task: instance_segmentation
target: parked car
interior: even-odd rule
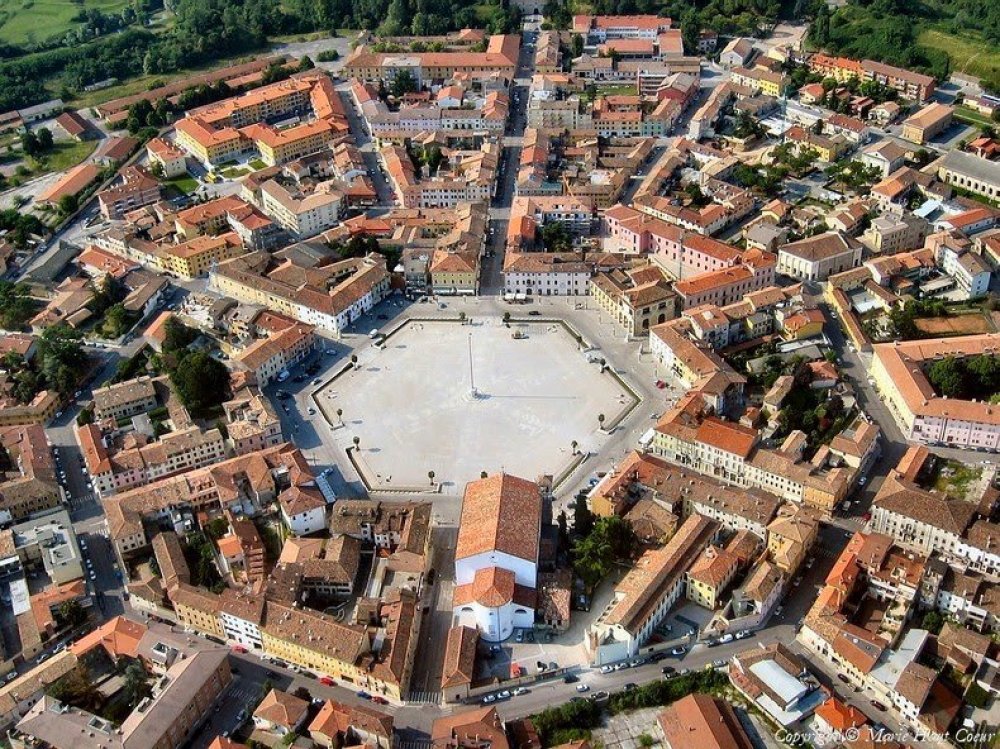
[[[512,694],[515,696],[520,696],[529,693],[528,689],[524,687],[519,687],[514,689]]]
[[[676,673],[676,669],[671,666],[665,666],[661,669],[661,673],[666,676],[671,676]]]
[[[885,711],[887,709],[885,704],[877,700],[872,699],[870,703],[873,707],[881,711]]]
[[[576,691],[580,693],[584,693],[589,691],[590,689],[589,685],[585,684],[578,684],[576,687]]]
[[[728,633],[719,638],[719,644],[726,644],[733,641],[735,639],[733,634]]]
[[[614,667],[610,665],[603,665],[600,670],[602,674],[608,674],[613,672],[614,671]]]
[[[724,659],[717,659],[712,662],[713,667],[718,668],[725,668],[728,662]]]
[[[487,694],[482,700],[482,704],[491,704],[496,702],[496,696],[492,694]]]
[[[510,699],[512,695],[509,690],[503,690],[497,694],[497,700],[505,700]]]
[[[327,686],[335,686],[336,682],[332,678],[328,676],[322,676],[318,679],[320,683]]]
[[[672,656],[681,656],[685,655],[687,651],[685,647],[679,646],[674,648],[670,651]]]
[[[356,692],[356,696],[363,699],[370,700],[372,695],[364,690],[360,690]]]
[[[660,661],[666,658],[667,654],[661,651],[653,654],[649,657],[649,661],[655,663]]]
[[[629,691],[632,691],[638,689],[638,685],[630,682],[625,684],[623,688],[625,692]]]

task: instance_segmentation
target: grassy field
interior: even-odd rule
[[[27,165],[36,175],[49,172],[66,170],[84,161],[97,147],[97,141],[62,141],[55,143],[52,150],[36,159],[28,156]]]
[[[962,72],[979,77],[986,81],[1000,82],[1000,53],[996,47],[977,37],[972,31],[968,35],[958,36],[935,28],[924,28],[917,38],[918,44],[945,52],[950,57],[952,70],[956,72]]]
[[[198,181],[189,175],[185,175],[165,181],[165,184],[175,187],[178,191],[186,195],[191,194],[197,190],[199,186]]]
[[[995,126],[995,123],[987,116],[967,106],[960,105],[956,107],[954,115],[956,119],[966,122],[972,125],[981,127],[986,126]]]
[[[70,0],[0,0],[0,41],[16,44],[44,40],[54,35],[62,34],[77,24],[71,19],[83,9],[98,9],[105,13],[114,14],[119,12],[128,5],[128,0],[84,0],[78,4]]]

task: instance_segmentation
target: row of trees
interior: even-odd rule
[[[515,31],[519,24],[519,11],[504,0],[495,0],[484,5],[448,0],[290,0],[282,3],[277,0],[172,0],[173,24],[159,35],[137,25],[84,43],[75,38],[68,46],[58,46],[28,55],[26,49],[6,45],[0,50],[0,110],[18,109],[51,98],[45,83],[58,76],[67,96],[89,84],[112,77],[119,78],[166,73],[264,49],[269,35],[349,28],[378,29],[381,34],[438,34],[464,27],[485,27],[494,34]]]

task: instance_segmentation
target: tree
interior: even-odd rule
[[[338,418],[339,423],[343,424],[343,409],[339,407],[336,411],[336,414]]]
[[[350,359],[352,366],[356,368],[358,361],[358,357],[356,354],[352,354],[350,358]]]
[[[300,61],[298,67],[298,72],[303,72],[315,68],[315,64],[311,58],[306,54]]]
[[[434,484],[435,474],[436,476],[435,471],[431,470],[427,474],[431,484],[432,485]]]
[[[22,284],[16,284],[0,279],[0,326],[8,330],[17,330],[22,328],[27,320],[33,315],[36,305],[30,298],[28,287]]]
[[[586,492],[581,492],[576,498],[574,508],[573,531],[578,536],[586,536],[590,534],[594,526],[595,521],[595,517],[589,507],[586,496]]]
[[[37,132],[37,142],[38,148],[41,153],[44,153],[52,149],[54,143],[52,133],[48,128],[42,127]]]
[[[34,156],[40,153],[41,150],[37,135],[34,131],[28,129],[21,138],[21,145],[23,152],[29,156]]]
[[[358,451],[360,444],[360,437],[356,436],[352,440],[356,451],[357,449]]]
[[[66,395],[72,392],[87,366],[87,357],[80,343],[80,333],[64,324],[59,324],[45,328],[38,342],[38,353],[41,364],[40,371],[46,386]]]
[[[204,528],[205,534],[210,538],[214,540],[221,538],[227,534],[229,530],[229,524],[226,518],[222,517],[217,517],[208,522]]]
[[[217,408],[229,396],[229,372],[223,364],[202,350],[186,354],[181,358],[176,368],[170,374],[171,380],[185,406],[194,414],[203,415]]]
[[[134,709],[143,699],[151,695],[151,689],[147,681],[147,675],[141,664],[137,660],[132,660],[125,669],[124,674],[124,683],[122,688],[126,701],[130,708]]]
[[[547,252],[567,252],[572,250],[572,236],[566,226],[559,222],[553,221],[544,225],[542,229],[542,242],[544,247]]]
[[[941,613],[937,611],[930,611],[924,615],[921,624],[922,628],[935,634],[939,633],[943,625],[945,620]]]
[[[572,454],[575,455],[577,454],[579,444],[576,440],[572,440],[574,441],[571,441],[571,446]]]
[[[943,359],[938,360],[931,364],[927,371],[928,378],[938,392],[945,396],[954,397],[963,392],[965,387],[965,369],[961,361],[952,355]]]
[[[601,428],[603,428],[604,423],[606,418],[604,414],[602,413],[598,415],[598,421]]]
[[[117,303],[107,310],[101,327],[101,331],[106,338],[115,339],[121,336],[127,331],[131,324],[131,320],[130,315],[122,303]]]
[[[185,325],[175,316],[171,316],[167,320],[164,327],[164,341],[161,348],[165,352],[175,352],[184,350],[199,337],[197,331]]]
[[[574,59],[579,57],[583,54],[584,46],[584,41],[581,34],[575,33],[572,38],[571,45],[572,56]]]
[[[403,68],[397,72],[391,88],[391,92],[395,97],[400,98],[408,93],[419,91],[419,87],[411,72]]]
[[[78,627],[87,621],[87,614],[78,601],[70,600],[62,603],[59,608],[59,618],[64,626],[71,629]]]
[[[636,538],[630,523],[619,516],[598,518],[589,534],[577,541],[573,548],[574,567],[587,586],[591,590],[606,576],[617,561],[630,559],[636,544]]]
[[[58,202],[58,210],[59,214],[65,217],[74,213],[78,210],[79,204],[78,195],[71,193],[62,195]]]
[[[509,325],[511,318],[511,313],[509,312],[504,312],[502,320],[504,324],[509,326]]]

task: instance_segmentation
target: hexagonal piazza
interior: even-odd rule
[[[370,485],[389,489],[428,488],[430,470],[443,489],[460,491],[467,481],[502,470],[532,479],[546,473],[557,475],[573,462],[572,442],[577,442],[581,451],[598,449],[603,437],[598,416],[604,414],[608,426],[637,403],[637,397],[597,363],[590,363],[570,332],[561,324],[548,321],[514,322],[508,329],[499,318],[474,319],[463,325],[444,321],[410,321],[388,338],[383,349],[324,387],[317,400],[327,412],[342,408],[348,446],[357,436],[360,449],[354,460]]]

